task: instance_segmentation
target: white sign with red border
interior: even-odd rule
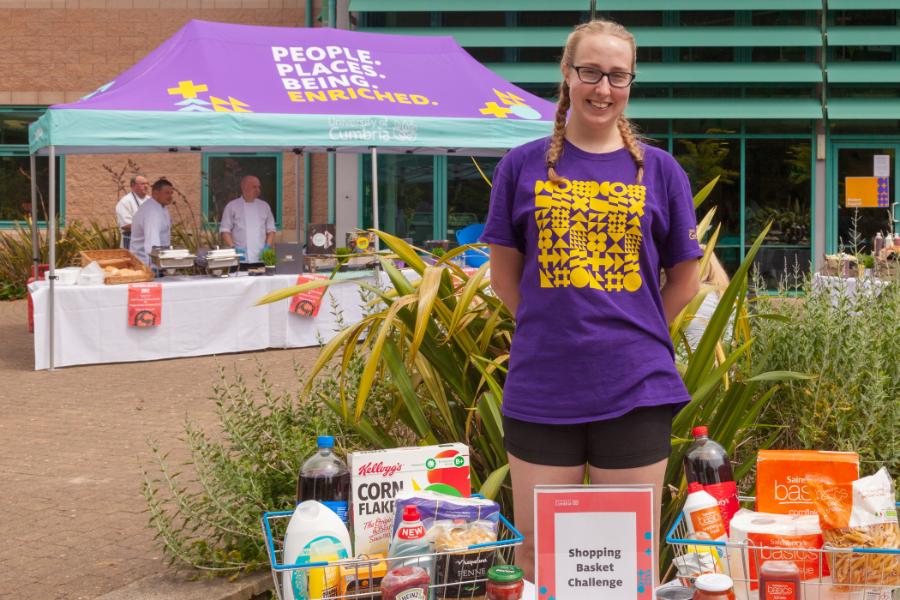
[[[656,562],[656,534],[653,525],[653,486],[624,485],[620,486],[536,486],[535,491],[535,569],[537,600],[651,600]]]

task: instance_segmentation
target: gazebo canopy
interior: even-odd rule
[[[328,150],[362,152],[373,146],[386,153],[429,149],[491,155],[550,133],[555,106],[507,82],[472,58],[450,37],[386,35],[325,28],[295,28],[236,25],[193,20],[125,73],[77,102],[52,106],[30,129],[31,152],[43,154],[53,145],[57,154],[141,152],[162,152],[172,150],[268,151],[301,148],[307,151]]]

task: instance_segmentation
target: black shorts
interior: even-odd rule
[[[523,421],[503,416],[505,450],[516,458],[530,463],[549,466],[578,466],[587,463],[596,468],[613,469],[633,468],[651,465],[669,456],[671,452],[671,431],[674,412],[679,405],[669,405],[641,407],[614,419],[575,424],[542,424]]]

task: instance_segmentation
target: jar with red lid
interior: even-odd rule
[[[381,583],[381,594],[382,600],[397,600],[401,598],[405,600],[427,600],[430,596],[430,588],[431,578],[426,570],[417,566],[401,566],[387,572]]]
[[[735,600],[735,596],[733,586],[733,580],[729,576],[722,574],[705,574],[699,576],[695,582],[695,592],[692,600]]]
[[[486,600],[521,600],[524,590],[524,573],[522,569],[513,565],[499,565],[491,567],[488,571],[488,579],[486,591]]]

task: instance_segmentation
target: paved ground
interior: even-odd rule
[[[24,301],[0,302],[0,490],[0,598],[93,599],[140,579],[167,570],[149,532],[140,490],[140,464],[150,457],[145,441],[148,436],[160,440],[163,447],[181,448],[178,440],[185,417],[208,426],[214,423],[214,407],[207,398],[219,364],[233,366],[249,376],[255,368],[257,358],[264,358],[274,382],[291,386],[293,361],[311,365],[316,349],[267,352],[125,364],[64,368],[53,373],[33,371],[33,343],[26,327]]]

